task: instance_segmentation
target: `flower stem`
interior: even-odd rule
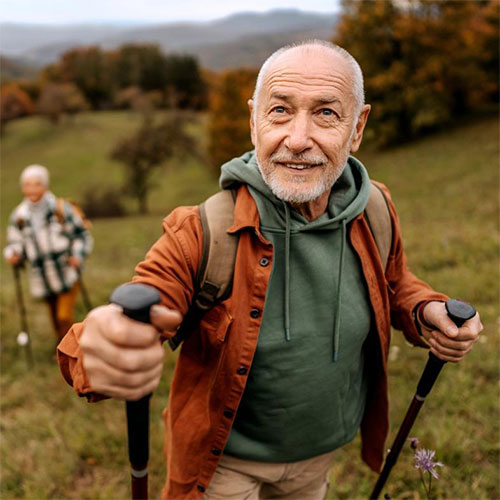
[[[427,499],[429,499],[429,493],[427,489],[427,487],[422,469],[419,469],[420,476],[424,489],[424,490],[426,494]]]

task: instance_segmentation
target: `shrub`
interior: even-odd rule
[[[113,186],[104,186],[99,184],[89,186],[85,189],[81,206],[86,215],[89,219],[103,217],[122,217],[126,215],[126,211],[122,203],[123,192],[120,188]]]

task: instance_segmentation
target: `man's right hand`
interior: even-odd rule
[[[159,305],[151,306],[151,325],[135,321],[125,316],[119,306],[111,304],[95,308],[88,316],[80,340],[80,346],[83,356],[83,364],[92,390],[100,394],[122,400],[137,400],[153,391],[159,384],[162,372],[164,351],[160,341],[159,330],[175,331],[182,321],[182,317],[180,313]]]

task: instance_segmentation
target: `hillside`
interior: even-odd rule
[[[498,197],[499,119],[491,118],[461,126],[385,152],[362,149],[359,155],[373,177],[388,185],[399,212],[410,268],[436,288],[473,303],[481,313],[485,331],[467,359],[458,365],[447,364],[425,404],[412,431],[424,447],[436,450],[436,459],[445,463],[433,488],[433,499],[500,499],[499,468],[499,389],[498,382],[499,350],[498,323],[499,286],[498,281],[499,258]],[[19,329],[18,305],[11,273],[2,260],[0,377],[2,429],[0,498],[17,499],[82,499],[129,498],[128,473],[123,402],[112,401],[90,404],[75,395],[62,379],[53,359],[54,342],[44,304],[27,299],[28,318],[36,365],[26,370],[24,356],[15,340]],[[2,232],[11,209],[20,201],[18,176],[27,163],[42,163],[51,169],[53,191],[79,200],[85,186],[120,183],[121,167],[106,157],[116,138],[130,133],[139,122],[139,116],[126,112],[87,113],[56,128],[34,116],[10,124],[3,138],[1,152],[1,210]],[[150,215],[94,220],[95,249],[85,271],[85,282],[95,305],[105,303],[113,287],[129,279],[137,262],[161,233],[161,218],[176,205],[198,203],[217,189],[217,182],[199,162],[177,160],[158,173]],[[391,407],[391,441],[410,402],[427,356],[423,350],[409,347],[395,331],[388,364]],[[359,438],[338,452],[332,471],[329,499],[367,498],[377,477],[360,461]],[[150,478],[151,498],[157,498],[164,480],[163,443],[161,412],[166,403],[176,355],[167,354],[163,380],[152,399]],[[424,498],[418,472],[413,468],[412,451],[405,447],[387,485],[391,498],[412,499]],[[205,137],[206,119],[201,115],[191,130],[202,142]],[[86,313],[78,301],[78,319]]]
[[[302,39],[313,38],[332,38],[337,15],[324,15],[291,9],[280,9],[261,13],[245,12],[208,22],[130,26],[98,25],[41,26],[0,23],[0,52],[12,58],[20,58],[40,67],[57,60],[61,54],[73,47],[88,45],[98,45],[106,49],[115,48],[126,43],[157,43],[165,53],[185,53],[198,56],[202,65],[210,69],[217,69],[242,65],[259,66],[263,60],[263,54],[268,54],[282,45]]]

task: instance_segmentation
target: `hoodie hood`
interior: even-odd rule
[[[270,288],[275,287],[275,280],[280,280],[283,284],[283,299],[284,334],[287,341],[291,341],[291,305],[299,298],[293,296],[297,287],[291,288],[291,283],[293,270],[290,264],[297,256],[302,255],[306,258],[314,258],[315,247],[317,243],[311,244],[304,233],[310,233],[313,240],[320,232],[325,236],[321,238],[326,248],[333,248],[333,242],[340,240],[335,255],[338,255],[338,269],[334,294],[333,359],[337,360],[339,347],[341,299],[343,292],[342,287],[347,239],[347,224],[364,211],[368,201],[371,187],[366,169],[358,160],[350,156],[341,175],[332,187],[326,212],[314,221],[309,221],[293,209],[290,204],[276,197],[262,177],[254,150],[223,165],[219,184],[224,189],[234,188],[238,184],[246,184],[256,203],[259,212],[261,233],[275,245],[279,241],[284,241],[282,251],[284,266],[275,266],[271,281]],[[292,237],[301,234],[305,237],[294,237],[292,242]]]

